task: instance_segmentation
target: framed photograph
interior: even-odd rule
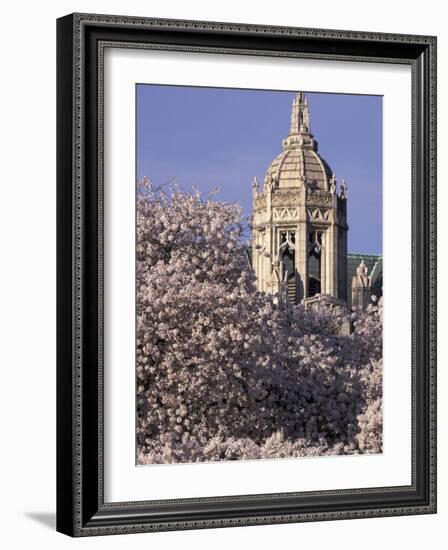
[[[57,20],[58,262],[58,385],[57,530],[72,536],[80,536],[436,513],[436,37],[83,14],[72,14]]]

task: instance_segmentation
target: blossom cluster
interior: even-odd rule
[[[349,336],[338,335],[348,313],[334,307],[318,305],[311,310],[279,303],[271,296],[257,291],[244,240],[245,229],[241,209],[236,205],[219,201],[213,196],[203,197],[199,191],[185,192],[179,189],[155,190],[147,180],[140,184],[137,200],[137,451],[139,464],[331,455],[349,453],[382,452],[382,302],[370,305],[366,311],[353,313],[353,333]]]

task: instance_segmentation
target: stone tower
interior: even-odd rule
[[[329,166],[318,154],[318,145],[310,131],[310,115],[307,100],[303,92],[299,92],[293,101],[292,108],[290,133],[283,141],[283,150],[273,161],[267,170],[262,190],[256,178],[252,183],[253,207],[252,261],[259,290],[284,297],[295,303],[320,295],[328,297],[334,302],[347,302],[347,187],[343,179],[338,192],[337,181]]]

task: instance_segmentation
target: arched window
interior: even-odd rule
[[[280,259],[282,263],[283,269],[283,273],[286,279],[287,280],[294,276],[295,272],[295,231],[282,231],[280,234],[280,244],[279,248],[280,254]]]
[[[308,261],[308,296],[311,297],[321,292],[321,264],[322,242],[322,231],[314,230],[309,233],[309,240],[308,244],[309,248]]]
[[[288,248],[283,251],[282,256],[283,267],[284,271],[283,272],[287,274],[287,279],[291,278],[294,274],[295,268],[295,253]]]
[[[280,233],[279,258],[281,263],[282,283],[286,283],[286,295],[288,300],[294,304],[297,300],[296,281],[295,272],[296,274],[295,263],[295,231],[282,231]]]

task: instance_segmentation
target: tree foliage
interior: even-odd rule
[[[323,305],[307,310],[303,307],[278,304],[272,296],[257,291],[254,276],[247,257],[242,214],[239,206],[218,201],[214,196],[203,197],[198,190],[188,193],[176,188],[154,190],[149,181],[142,181],[138,192],[137,205],[137,447],[139,464],[303,456],[363,452],[380,452],[382,443],[381,376],[382,304],[374,305],[354,316],[354,333],[349,337],[337,336],[346,315],[343,311]]]

